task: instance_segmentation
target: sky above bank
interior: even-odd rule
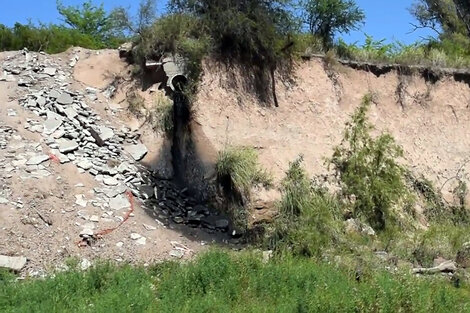
[[[409,33],[413,28],[409,23],[415,23],[414,19],[410,14],[408,10],[413,0],[357,0],[358,5],[365,11],[366,17],[365,23],[360,30],[351,32],[350,34],[339,34],[346,42],[351,43],[355,42],[362,43],[365,38],[365,34],[371,35],[376,39],[385,39],[390,42],[393,41],[399,41],[409,44],[435,34],[428,30],[422,30]],[[9,26],[13,26],[15,22],[26,23],[30,20],[34,23],[40,22],[47,23],[61,23],[61,17],[57,12],[55,0],[1,0],[0,19],[0,23]],[[130,7],[131,12],[135,12],[138,6],[139,0],[96,0],[95,3],[103,3],[106,9],[109,10],[116,6]],[[84,0],[63,0],[64,5],[76,5],[81,4]],[[157,0],[159,8],[159,12],[164,12],[166,5],[166,0]]]

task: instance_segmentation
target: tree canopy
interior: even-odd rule
[[[83,34],[92,36],[92,37],[105,42],[114,37],[122,36],[122,30],[116,18],[116,10],[109,13],[105,11],[103,4],[98,5],[94,5],[91,0],[86,1],[80,6],[64,6],[62,2],[59,0],[57,2],[57,8],[59,12],[63,17],[66,24]]]
[[[319,36],[322,40],[325,47],[329,47],[332,45],[334,37],[337,32],[344,33],[358,28],[362,23],[365,17],[364,12],[357,5],[354,0],[305,0],[301,2],[304,12],[304,20],[312,34]]]
[[[468,36],[470,39],[470,3],[466,0],[417,0],[412,6],[410,10],[411,12],[416,18],[419,24],[416,28],[428,28],[432,29],[441,35],[458,34],[462,34]]]

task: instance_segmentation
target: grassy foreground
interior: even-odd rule
[[[447,281],[436,278],[422,278],[378,272],[356,281],[354,274],[331,265],[316,263],[307,259],[293,259],[273,260],[266,264],[261,262],[259,255],[249,254],[234,255],[219,251],[212,251],[201,256],[191,263],[181,264],[168,262],[148,268],[126,266],[118,267],[107,264],[96,266],[85,272],[75,270],[59,273],[50,278],[16,281],[9,274],[2,274],[0,282],[0,307],[2,312],[427,312],[470,312],[470,291],[465,288],[455,288]]]

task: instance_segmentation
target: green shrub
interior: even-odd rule
[[[300,2],[305,16],[307,26],[312,34],[314,34],[322,39],[323,45],[326,48],[330,48],[336,33],[348,33],[353,30],[358,30],[360,25],[363,24],[365,17],[364,11],[358,6],[354,0],[307,0]]]
[[[393,44],[385,44],[385,39],[379,40],[375,40],[373,37],[366,34],[365,42],[362,46],[358,46],[356,43],[348,44],[340,39],[336,45],[336,50],[339,57],[352,60],[359,61],[370,62],[368,61],[383,62],[388,61],[391,57],[393,49]]]
[[[78,46],[91,49],[98,49],[107,47],[104,43],[89,35],[83,34],[76,30],[67,28],[62,26],[52,25],[42,25],[36,26],[31,24],[25,25],[17,23],[12,29],[0,24],[0,51],[15,50],[26,48],[32,51],[44,51],[48,53],[57,53],[62,52],[73,46]],[[118,40],[112,47],[116,47],[119,42]]]
[[[110,264],[102,264],[91,268],[85,272],[74,270],[54,274],[54,276],[46,279],[29,279],[19,282],[12,280],[5,282],[0,282],[0,306],[3,312],[151,312],[155,311],[155,297],[152,287],[153,283],[151,278],[144,269],[127,266],[117,267]]]
[[[203,57],[209,52],[209,39],[204,31],[204,27],[199,20],[187,14],[172,14],[160,18],[148,29],[145,30],[138,39],[137,52],[136,56],[137,62],[144,63],[146,59],[151,59],[158,60],[165,55],[178,55],[184,58],[186,67],[186,74],[191,82],[197,82],[202,71],[201,64]]]
[[[130,91],[126,96],[128,104],[128,110],[134,115],[138,118],[140,118],[144,116],[145,103],[145,99],[139,94],[134,90],[135,91]]]
[[[213,52],[232,61],[236,60],[244,64],[269,68],[270,66],[275,65],[279,52],[278,42],[295,27],[285,1],[274,0],[266,2],[250,0],[243,2],[236,0],[220,1],[216,2],[205,0],[200,1],[186,0],[171,0],[170,6],[174,12],[182,12],[193,16],[199,19],[212,41]]]
[[[191,0],[172,0],[170,4],[171,11],[175,14],[189,15],[198,21],[198,28],[209,40],[209,53],[228,67],[237,66],[242,67],[245,80],[244,87],[257,95],[260,100],[266,103],[273,99],[277,106],[272,84],[275,69],[281,69],[284,74],[288,73],[290,68],[290,58],[295,43],[291,35],[297,24],[292,17],[290,2],[282,0],[266,1],[249,0],[245,1],[231,0],[214,2],[210,0],[195,1]]]
[[[470,235],[468,231],[468,226],[460,225],[456,225],[446,222],[438,224],[432,224],[427,230],[417,230],[412,233],[397,233],[389,245],[389,251],[401,259],[411,262],[416,266],[432,267],[434,259],[440,257],[449,260],[455,259],[457,253],[463,244],[470,241]]]
[[[407,45],[399,43],[397,43],[397,47],[393,55],[391,55],[391,60],[393,63],[397,63],[405,65],[418,65],[427,62],[427,56],[426,47],[422,45],[418,44]]]
[[[295,255],[312,256],[318,257],[335,243],[339,242],[342,233],[340,217],[341,217],[339,200],[326,191],[314,186],[308,178],[302,163],[303,159],[301,157],[291,163],[282,184],[282,199],[279,205],[279,215],[275,221],[273,233],[270,235],[269,242],[270,247],[278,252],[284,253],[287,252]]]
[[[458,204],[450,204],[445,201],[440,191],[436,190],[431,181],[423,177],[419,178],[414,177],[411,173],[407,173],[406,176],[411,186],[418,195],[421,196],[424,201],[424,214],[428,222],[435,224],[446,224],[450,223],[456,225],[468,225],[470,222],[470,213],[465,202],[467,192],[467,186],[462,180],[458,180],[457,185],[453,191],[454,195],[459,202]]]
[[[432,222],[441,221],[445,218],[446,205],[444,201],[440,192],[436,190],[432,182],[424,177],[419,178],[415,176],[409,172],[407,172],[406,177],[414,191],[423,198],[425,207],[424,214],[428,221]]]
[[[64,6],[61,0],[57,0],[57,9],[59,13],[63,18],[65,23],[75,30],[82,34],[90,37],[99,42],[103,43],[103,46],[109,47],[116,43],[116,39],[124,37],[120,23],[117,21],[116,10],[114,10],[110,13],[107,13],[103,4],[96,6],[91,0],[85,1],[79,6]]]
[[[339,57],[350,60],[366,62],[393,63],[404,65],[420,65],[432,67],[444,67],[465,68],[470,66],[470,57],[468,40],[455,38],[451,39],[444,39],[440,41],[432,41],[426,44],[420,43],[415,43],[408,45],[399,42],[389,43],[385,43],[384,39],[380,40],[376,40],[370,36],[366,35],[365,43],[360,46],[355,43],[351,44],[347,44],[340,39],[334,47]]]
[[[70,27],[52,24],[47,25],[42,23],[35,25],[31,23],[25,25],[20,23],[16,23],[10,28],[0,24],[0,51],[15,50],[26,48],[32,51],[44,51],[48,53],[57,53],[62,52],[73,46],[78,46],[91,49],[116,48],[127,39],[122,31],[122,27],[117,23],[115,11],[109,14],[104,10],[103,5],[99,6],[94,6],[91,1],[84,2],[81,7],[63,6],[59,0],[57,3],[59,13],[63,16],[64,20]]]
[[[159,95],[155,100],[154,104],[148,113],[149,114],[148,119],[152,126],[155,131],[159,130],[166,134],[167,136],[171,136],[173,133],[173,119],[174,121],[173,112],[173,103],[163,95]]]
[[[270,187],[272,183],[271,175],[265,170],[260,167],[258,160],[258,155],[255,149],[250,147],[228,147],[219,153],[216,163],[217,179],[219,184],[222,188],[223,195],[225,199],[224,204],[225,210],[229,215],[235,228],[238,232],[245,233],[248,229],[249,208],[247,206],[249,202],[252,188],[258,186]]]
[[[257,185],[262,185],[268,188],[272,183],[272,179],[269,173],[265,170],[261,169],[258,160],[258,155],[255,149],[250,147],[229,147],[218,153],[216,164],[216,170],[219,181],[228,181],[231,190],[243,195],[249,195],[251,188]]]
[[[294,56],[299,57],[310,54],[316,54],[320,53],[325,52],[324,49],[323,44],[320,38],[311,34],[307,33],[293,33],[292,36],[292,41],[294,42],[293,47],[293,52]]]
[[[375,230],[384,230],[386,226],[386,221],[393,223],[397,219],[393,211],[393,207],[400,204],[406,198],[409,193],[404,181],[404,168],[396,162],[403,155],[403,151],[389,134],[382,134],[376,138],[372,137],[370,133],[373,127],[367,120],[367,113],[371,103],[371,96],[365,96],[362,102],[353,115],[351,121],[347,125],[342,143],[334,149],[334,154],[330,161],[340,180],[343,196],[355,198],[353,205],[353,216],[361,218],[365,218]]]
[[[303,157],[299,157],[298,159],[291,163],[284,179],[282,182],[281,190],[283,194],[282,201],[280,207],[280,214],[288,219],[292,219],[300,216],[305,211],[304,209],[308,204],[312,191],[313,186],[308,178],[305,170],[303,167]]]

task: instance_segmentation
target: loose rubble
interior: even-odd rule
[[[8,150],[7,159],[0,161],[5,176],[16,174],[25,180],[49,177],[53,171],[53,166],[69,163],[74,164],[80,173],[87,173],[96,180],[100,187],[95,188],[90,196],[85,190],[80,194],[73,195],[74,199],[71,207],[63,208],[63,213],[97,207],[102,210],[102,214],[77,214],[85,223],[75,222],[82,229],[76,234],[83,238],[93,238],[103,223],[123,220],[122,216],[131,206],[125,191],[130,191],[138,203],[150,213],[159,227],[167,227],[173,224],[185,224],[192,228],[202,228],[208,233],[229,231],[229,221],[219,217],[208,208],[189,196],[185,189],[180,189],[168,180],[162,180],[154,173],[139,163],[148,153],[148,149],[140,140],[140,133],[123,126],[115,127],[108,121],[103,120],[86,102],[96,101],[98,93],[103,91],[92,88],[81,90],[71,89],[72,71],[60,67],[45,56],[24,50],[0,64],[2,70],[0,80],[17,83],[19,90],[19,103],[24,109],[33,113],[35,117],[29,118],[20,126],[30,132],[41,136],[41,142],[28,142],[20,137],[15,139],[15,129],[0,124],[0,149]],[[24,206],[21,202],[8,199],[8,194],[0,193],[0,205],[12,205],[18,208]],[[136,245],[145,245],[150,241],[141,234],[139,238],[131,238]],[[183,257],[187,251],[175,249],[171,256]],[[158,227],[151,225],[145,225],[141,228],[150,232]],[[28,217],[23,222],[35,224],[39,222]],[[8,116],[15,117],[18,112],[9,109]],[[79,57],[73,57],[70,66],[74,66]]]

